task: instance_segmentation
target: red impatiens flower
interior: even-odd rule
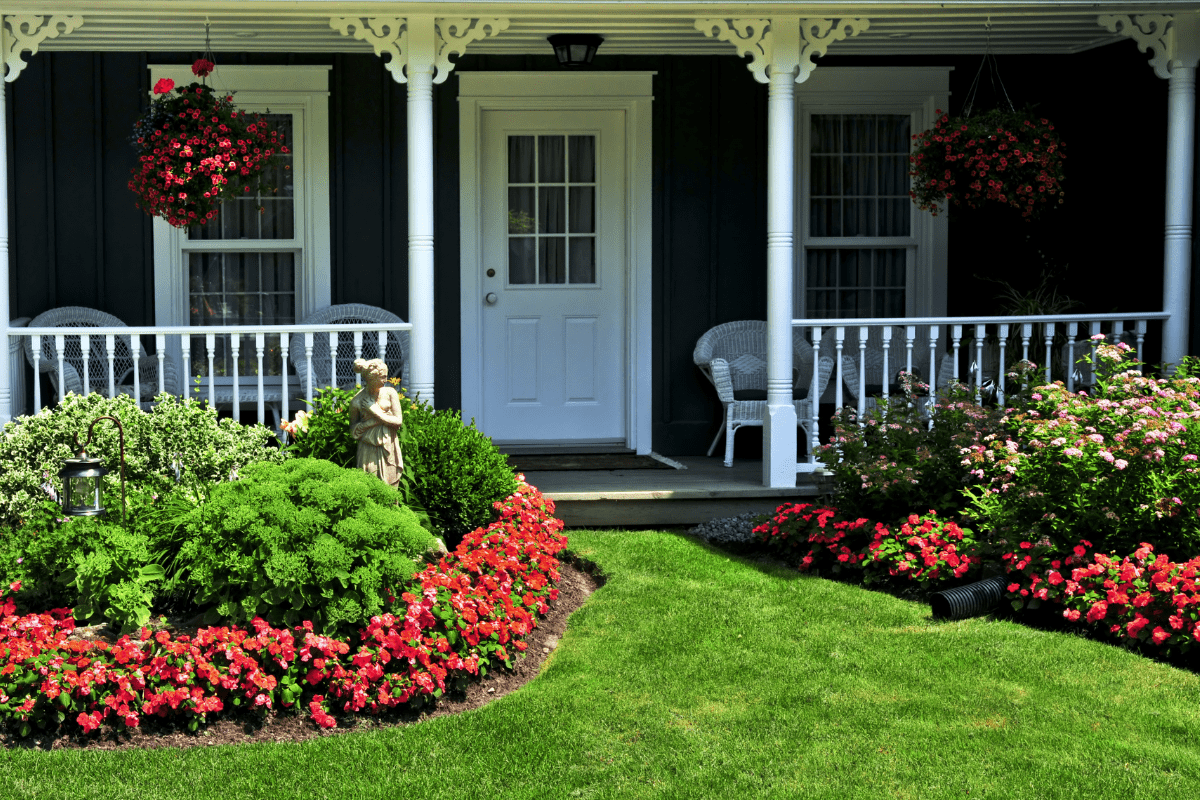
[[[192,72],[197,76],[202,78],[206,77],[213,72],[215,68],[215,64],[211,61],[204,59],[200,59],[195,61],[192,67]]]

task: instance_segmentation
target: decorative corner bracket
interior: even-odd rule
[[[1159,77],[1166,79],[1171,77],[1170,62],[1170,50],[1168,38],[1168,28],[1173,18],[1169,15],[1151,14],[1134,16],[1113,14],[1114,15],[1100,15],[1097,19],[1098,23],[1110,31],[1135,40],[1139,50],[1144,53],[1149,51],[1153,54],[1149,62]]]
[[[83,24],[83,17],[79,16],[57,15],[51,16],[48,22],[46,16],[36,15],[8,15],[3,17],[3,23],[0,27],[0,36],[3,42],[3,56],[6,67],[5,82],[13,82],[28,64],[21,55],[26,51],[31,56],[36,54],[41,43],[47,39],[71,33]]]
[[[385,66],[397,82],[407,83],[406,69],[411,66],[435,71],[433,83],[443,83],[455,66],[450,60],[450,54],[463,55],[469,43],[498,34],[509,26],[509,20],[502,18],[440,18],[433,20],[432,47],[418,46],[410,38],[423,41],[427,38],[409,27],[431,18],[414,19],[377,17],[365,19],[352,18],[331,18],[330,26],[342,34],[369,43],[380,58],[387,56]]]
[[[771,34],[771,20],[763,19],[697,19],[693,26],[707,37],[729,42],[734,45],[740,57],[752,56],[752,61],[746,66],[760,84],[769,82],[766,72],[772,61],[773,51],[773,38]]]
[[[759,83],[769,83],[769,72],[797,71],[796,83],[805,82],[816,67],[815,59],[825,54],[832,43],[857,35],[869,27],[869,19],[804,19],[783,17],[770,19],[696,19],[695,28],[709,37],[732,43],[741,57],[751,56],[752,60],[746,65]]]

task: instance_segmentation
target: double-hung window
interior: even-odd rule
[[[798,87],[797,204],[798,243],[794,303],[795,317],[809,319],[920,316],[946,314],[946,219],[917,211],[908,194],[910,185],[908,157],[913,134],[931,126],[936,109],[945,108],[948,92],[948,71],[943,68],[821,68]]]
[[[290,153],[281,156],[264,183],[275,191],[230,200],[222,205],[217,216],[204,225],[177,230],[158,218],[154,222],[156,319],[158,325],[189,326],[291,325],[330,302],[328,123],[328,67],[291,66],[281,67],[219,66],[207,82],[218,91],[233,93],[238,109],[258,113],[283,134]],[[236,373],[246,388],[259,371],[254,334],[217,336],[211,351],[206,335],[193,335],[171,345],[189,366],[185,382],[203,397],[211,379],[218,387],[231,384]],[[282,356],[281,333],[266,336],[263,370],[268,393],[277,396],[290,369]],[[197,80],[186,66],[155,66],[150,68],[152,84],[163,77],[172,78],[178,87]]]

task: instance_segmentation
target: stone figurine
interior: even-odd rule
[[[357,465],[366,472],[379,476],[383,481],[395,487],[399,487],[403,464],[398,431],[402,423],[401,403],[397,391],[386,383],[389,368],[382,359],[357,359],[353,366],[354,372],[363,375],[364,385],[350,403],[350,424],[353,437],[358,441]]]

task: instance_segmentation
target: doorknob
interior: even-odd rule
[[[494,293],[489,293],[485,296],[485,300],[487,304],[492,305],[496,304],[498,300],[498,296]]]

